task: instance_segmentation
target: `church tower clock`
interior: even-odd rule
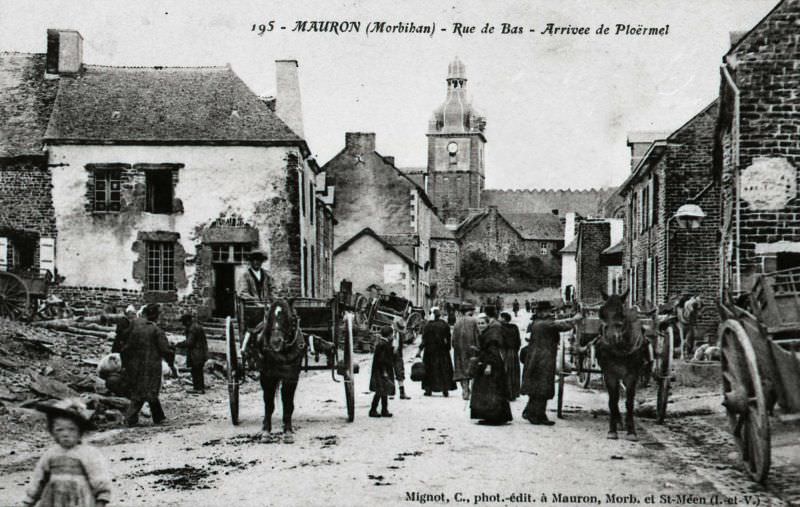
[[[457,57],[448,65],[447,84],[447,94],[444,103],[435,110],[429,122],[428,136],[428,158],[427,171],[429,196],[439,211],[439,215],[446,224],[451,225],[458,224],[468,216],[470,209],[477,209],[481,207],[480,196],[484,186],[484,153],[486,141],[485,135],[486,119],[473,108],[467,97],[466,90],[467,79],[464,65]]]

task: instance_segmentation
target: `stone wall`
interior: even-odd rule
[[[432,283],[435,283],[437,287],[436,298],[443,298],[460,297],[460,254],[458,244],[454,239],[431,239],[431,247],[436,249],[436,266],[431,275]]]
[[[797,170],[800,165],[800,144],[796,141],[800,127],[800,105],[797,100],[797,91],[800,87],[800,47],[797,43],[797,21],[800,10],[800,0],[787,0],[782,2],[725,56],[726,67],[739,90],[740,109],[734,110],[734,92],[723,76],[721,83],[721,112],[717,135],[717,162],[723,187],[722,200],[725,245],[737,236],[735,218],[737,197],[740,205],[739,236],[739,249],[727,252],[731,260],[724,285],[734,290],[748,291],[759,273],[777,268],[777,255],[800,251],[800,203],[797,198],[798,179]],[[749,175],[761,182],[761,196],[753,196],[748,184]],[[765,163],[777,167],[783,166],[786,170],[759,172]],[[737,254],[741,259],[739,287],[736,265]],[[738,114],[739,136],[733,127]],[[734,176],[738,170],[742,178],[738,181]],[[736,196],[738,182],[742,195]],[[791,188],[791,195],[786,195],[787,185]]]

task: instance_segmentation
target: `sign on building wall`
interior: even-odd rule
[[[406,274],[403,268],[404,266],[401,264],[384,264],[383,268],[384,270],[383,280],[384,284],[400,284],[405,283],[406,278]]]
[[[41,272],[49,271],[52,275],[55,273],[55,238],[40,238],[39,242],[40,256],[39,268]]]
[[[796,170],[789,161],[784,158],[756,158],[751,165],[741,172],[741,191],[742,199],[747,202],[752,210],[776,210],[784,208],[789,201],[797,196]]]

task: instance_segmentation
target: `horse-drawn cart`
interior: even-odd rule
[[[800,307],[800,268],[759,275],[752,291],[748,309],[743,303],[736,304],[727,292],[720,304],[721,322],[718,333],[721,352],[723,399],[733,436],[739,448],[741,457],[748,472],[756,482],[765,480],[769,472],[771,457],[770,415],[774,413],[775,404],[780,408],[779,419],[786,422],[800,421]]]
[[[302,340],[299,345],[305,352],[301,366],[302,371],[321,370],[330,370],[333,381],[340,382],[337,377],[342,377],[345,393],[347,419],[351,423],[355,418],[354,376],[358,371],[358,365],[354,364],[353,317],[352,312],[341,312],[337,299],[294,298],[286,301],[277,300],[270,305],[254,301],[237,299],[235,323],[231,316],[226,319],[226,343],[227,377],[231,419],[235,426],[239,420],[239,386],[245,378],[246,369],[256,369],[255,355],[251,352],[263,335],[267,340],[274,333],[280,333],[288,340]],[[291,312],[290,319],[280,319],[275,316],[284,308]]]
[[[583,314],[583,319],[578,323],[573,331],[561,333],[561,339],[557,364],[556,380],[557,384],[556,396],[557,400],[557,417],[562,418],[563,414],[563,395],[565,378],[572,374],[576,375],[579,385],[585,388],[589,386],[592,374],[600,374],[601,370],[597,362],[594,344],[601,334],[601,322],[599,316],[599,310],[603,304],[578,304],[579,312]]]

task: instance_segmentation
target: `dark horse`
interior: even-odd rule
[[[647,350],[645,337],[636,310],[625,306],[627,291],[620,295],[607,295],[603,293],[604,303],[600,310],[599,315],[602,322],[602,333],[595,346],[597,359],[602,371],[609,398],[610,426],[608,438],[617,439],[617,424],[621,422],[621,415],[619,410],[620,382],[624,384],[626,396],[626,440],[637,440],[634,419],[634,405],[637,382],[644,370],[647,359]]]

